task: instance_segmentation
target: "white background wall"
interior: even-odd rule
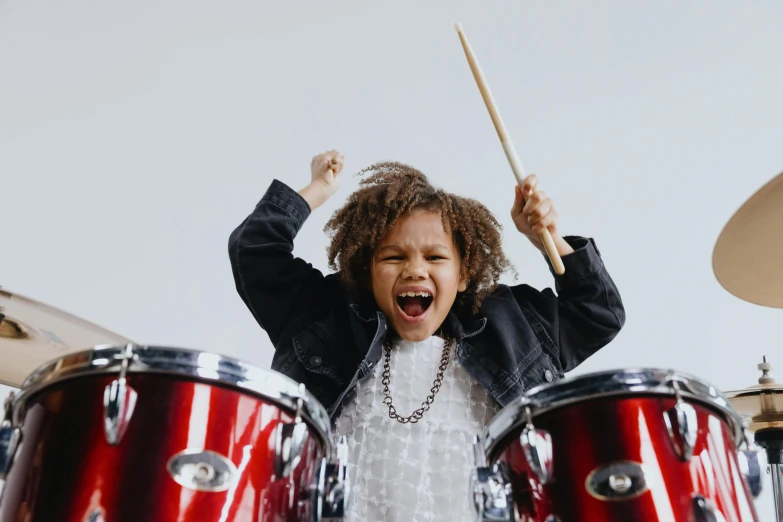
[[[279,2],[164,0],[117,3],[8,0],[0,4],[0,284],[7,289],[52,304],[137,340],[218,352],[268,367],[273,349],[235,292],[227,256],[227,235],[247,215],[275,176],[298,189],[308,181],[310,156],[334,147],[345,153],[349,173],[384,158],[405,161],[427,172],[436,184],[485,202],[506,226],[504,245],[525,280],[539,287],[552,284],[544,263],[524,238],[515,234],[508,216],[514,181],[452,26],[460,20],[476,52],[522,160],[558,204],[563,232],[594,236],[624,298],[629,319],[619,338],[579,368],[579,373],[617,367],[649,365],[691,372],[726,390],[756,384],[756,364],[765,352],[783,368],[779,337],[781,312],[744,303],[723,290],[712,275],[711,252],[720,230],[739,205],[783,167],[780,139],[783,134],[782,4],[768,1],[548,2]],[[322,225],[358,182],[348,175],[340,195],[313,215],[298,238],[296,252],[326,271]],[[764,520],[773,520],[769,484],[758,506]]]

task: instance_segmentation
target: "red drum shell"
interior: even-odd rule
[[[619,396],[591,399],[551,410],[533,417],[535,427],[550,432],[553,446],[554,482],[541,485],[528,464],[519,440],[522,426],[510,431],[496,446],[496,455],[490,455],[490,462],[505,462],[509,468],[518,521],[539,522],[554,520],[565,522],[659,522],[693,522],[694,518],[693,495],[700,495],[709,500],[719,509],[727,522],[745,522],[758,520],[749,490],[740,472],[734,436],[725,420],[712,409],[690,401],[697,413],[698,434],[692,458],[686,463],[678,458],[664,420],[664,412],[675,405],[675,398],[628,394]],[[618,461],[630,461],[642,464],[646,469],[649,489],[634,498],[623,500],[602,500],[588,492],[587,481],[591,472],[601,466]]]
[[[173,375],[134,373],[127,375],[127,382],[139,395],[127,430],[117,446],[108,445],[104,429],[103,395],[105,388],[117,375],[83,375],[49,385],[26,399],[22,443],[10,469],[0,506],[0,522],[82,522],[91,521],[132,522],[152,520],[160,522],[278,522],[311,519],[312,502],[300,495],[302,485],[315,484],[318,467],[324,454],[324,444],[309,428],[300,460],[289,479],[275,477],[275,440],[278,424],[293,421],[291,415],[272,402],[237,388],[217,382],[201,382]],[[228,458],[237,468],[238,480],[228,491],[208,492],[186,488],[177,483],[166,468],[172,456],[189,449],[213,451]]]

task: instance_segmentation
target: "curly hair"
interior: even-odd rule
[[[515,272],[502,249],[501,234],[502,226],[485,206],[475,200],[455,195],[433,187],[423,173],[411,166],[396,162],[380,162],[363,169],[359,174],[374,173],[360,182],[360,188],[349,196],[347,203],[335,212],[323,229],[332,240],[328,249],[329,268],[341,271],[342,280],[359,296],[371,290],[370,269],[374,250],[400,218],[419,210],[440,212],[445,230],[452,233],[461,258],[461,275],[467,279],[467,290],[458,296],[458,305],[470,305],[473,313],[477,312],[482,302],[497,286],[500,277],[508,268]]]

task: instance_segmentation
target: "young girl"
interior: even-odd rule
[[[312,182],[298,192],[275,179],[252,213],[230,234],[229,251],[237,291],[276,348],[271,368],[307,386],[329,411],[337,435],[346,434],[351,450],[349,468],[353,483],[347,521],[471,521],[467,483],[472,463],[469,457],[470,442],[501,407],[536,385],[555,381],[612,340],[626,320],[622,301],[592,239],[559,236],[553,203],[536,186],[536,176],[529,176],[516,191],[511,214],[517,229],[546,257],[538,235],[545,227],[551,232],[566,269],[563,275],[553,273],[557,295],[550,289],[539,291],[527,285],[508,286],[497,284],[500,276],[510,265],[501,248],[500,224],[481,203],[434,188],[419,170],[397,163],[382,163],[366,169],[372,173],[324,227],[332,236],[328,254],[329,266],[338,272],[326,276],[292,253],[294,239],[308,216],[338,190],[344,157],[333,151],[312,158]]]

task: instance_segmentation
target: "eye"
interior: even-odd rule
[[[402,256],[390,256],[383,258],[382,261],[387,261],[389,260],[398,261],[403,259]]]
[[[447,259],[441,256],[435,255],[433,256],[429,256],[426,260],[433,261]]]

